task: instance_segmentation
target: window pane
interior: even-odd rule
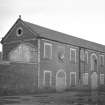
[[[99,57],[100,63],[100,65],[104,65],[104,55],[100,55]]]
[[[80,49],[80,57],[81,61],[84,61],[85,60],[85,56],[83,48],[81,51]]]
[[[44,46],[44,57],[47,58],[51,58],[52,56],[52,45],[48,43],[45,43]]]
[[[58,46],[57,49],[57,57],[59,62],[64,63],[65,50],[64,46]]]
[[[100,74],[100,84],[103,85],[104,85],[104,74]]]
[[[48,88],[51,86],[51,72],[49,71],[44,71],[44,86]]]
[[[88,51],[85,51],[85,63],[88,64]]]
[[[70,47],[70,61],[74,63],[76,63],[76,49],[71,49]]]
[[[75,86],[76,84],[76,72],[70,72],[70,84],[71,86]]]
[[[83,85],[88,85],[88,73],[83,73]]]

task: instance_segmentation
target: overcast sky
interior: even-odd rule
[[[45,27],[62,32],[68,34],[81,38],[95,42],[105,45],[105,0],[0,0],[0,37],[3,37],[8,31],[17,19],[20,14],[22,15],[22,19],[26,21],[31,22],[35,24],[38,24]]]

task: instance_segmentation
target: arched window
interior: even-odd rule
[[[37,60],[37,54],[36,50],[32,45],[25,43],[23,44],[21,44],[12,50],[9,54],[9,60],[12,62],[23,62],[27,63],[32,62],[36,62]]]
[[[92,55],[91,53],[91,71],[97,71],[98,67],[97,68],[98,64],[98,61],[97,56],[94,52]]]

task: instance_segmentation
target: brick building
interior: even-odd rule
[[[96,89],[101,86],[104,86],[105,82],[104,81],[105,73],[104,68],[105,70],[105,61],[104,63],[105,57],[105,46],[92,42],[78,38],[75,37],[70,35],[66,35],[66,34],[48,29],[41,26],[37,25],[24,21],[19,18],[9,31],[4,37],[1,42],[3,47],[2,58],[3,62],[8,62],[8,63],[0,65],[0,71],[1,75],[0,84],[1,82],[0,88],[4,89],[4,90],[20,92],[25,91],[32,92],[36,91],[40,89],[54,89],[59,91],[67,89],[82,87],[88,87],[86,88]]]

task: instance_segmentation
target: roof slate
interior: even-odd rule
[[[39,37],[40,37],[56,41],[63,43],[66,43],[71,44],[75,46],[78,46],[93,50],[98,51],[105,52],[105,46],[100,44],[98,44],[94,42],[89,41],[79,38],[69,35],[59,32],[46,28],[41,26],[37,25],[24,21],[23,21],[27,26],[31,28],[31,30],[39,35]]]

